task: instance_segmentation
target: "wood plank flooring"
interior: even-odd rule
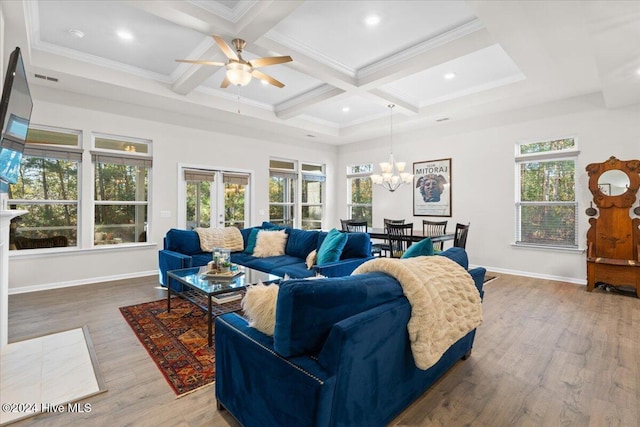
[[[483,324],[478,330],[471,358],[460,362],[436,384],[394,420],[390,426],[448,426],[639,426],[640,419],[640,299],[598,290],[587,294],[585,286],[515,276],[501,275],[485,287]],[[86,399],[92,409],[89,414],[44,414],[13,424],[17,427],[30,426],[239,426],[228,413],[216,411],[213,385],[180,398],[176,397],[162,375],[121,316],[118,307],[163,298],[166,292],[157,288],[157,278],[150,277],[9,296],[9,342],[88,325],[108,392]]]

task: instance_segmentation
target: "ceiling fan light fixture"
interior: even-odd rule
[[[243,63],[235,62],[231,62],[226,65],[226,76],[229,81],[233,84],[239,86],[245,86],[251,81],[252,75],[251,76],[252,67],[247,64]]]

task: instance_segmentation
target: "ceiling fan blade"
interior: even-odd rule
[[[285,86],[284,84],[270,76],[267,75],[258,70],[254,69],[251,73],[252,76],[257,78],[277,87],[281,88]]]
[[[227,88],[231,83],[229,79],[225,76],[225,77],[220,86],[222,88]]]
[[[225,64],[226,63],[209,61],[199,60],[193,60],[179,59],[174,60],[177,62],[206,65],[219,66],[224,66]]]
[[[249,65],[255,68],[260,67],[278,64],[282,63],[291,62],[292,60],[291,56],[282,56],[278,57],[270,57],[258,58],[248,61]]]
[[[215,41],[218,46],[226,56],[230,59],[237,61],[239,60],[238,56],[234,50],[219,36],[215,35],[212,35]]]

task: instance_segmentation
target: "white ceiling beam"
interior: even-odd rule
[[[275,107],[275,113],[278,118],[283,119],[288,119],[298,115],[303,114],[305,110],[314,105],[325,100],[337,97],[345,93],[343,90],[328,85],[324,85],[320,87],[287,101],[282,103]]]
[[[412,104],[398,97],[388,93],[382,91],[378,89],[373,89],[365,93],[364,97],[365,96],[370,97],[373,101],[386,106],[389,104],[394,104],[398,108],[397,112],[398,111],[406,115],[417,115],[420,111],[420,107]]]
[[[198,31],[206,35],[216,34],[221,35],[232,35],[235,29],[233,23],[215,14],[186,1],[164,0],[127,0],[120,3],[137,8],[151,14],[178,25]]]

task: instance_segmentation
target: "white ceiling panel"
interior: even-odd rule
[[[494,45],[455,59],[380,87],[381,90],[406,100],[420,107],[483,91],[525,79],[525,77],[507,53],[498,45]]]
[[[302,48],[327,64],[354,71],[474,20],[474,14],[464,1],[307,1],[276,26],[268,35],[294,48]],[[368,26],[364,21],[371,15],[379,16],[380,22],[375,26]]]
[[[37,17],[39,24],[39,40],[48,45],[65,49],[81,59],[90,61],[94,58],[99,58],[165,75],[169,75],[176,67],[175,58],[181,58],[190,53],[194,47],[201,43],[206,36],[190,29],[185,28],[121,3],[109,1],[38,1],[37,6]],[[117,36],[117,31],[125,31],[131,34],[132,40],[124,40]],[[80,30],[85,36],[79,39],[68,30]]]
[[[381,104],[371,102],[371,100],[362,96],[352,96],[336,101],[327,101],[317,104],[306,111],[305,116],[311,119],[315,119],[333,124],[338,127],[346,127],[361,123],[367,120],[373,120],[389,113],[389,109],[385,106]]]

